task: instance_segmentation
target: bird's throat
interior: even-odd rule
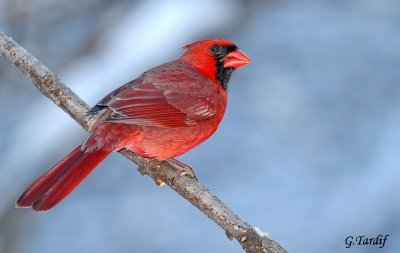
[[[219,61],[217,61],[216,64],[216,78],[222,87],[226,90],[228,85],[229,80],[233,71],[233,68],[224,68],[223,66],[223,62]]]

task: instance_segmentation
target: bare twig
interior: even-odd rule
[[[280,245],[241,219],[211,192],[197,181],[185,176],[177,176],[176,170],[172,165],[167,162],[162,162],[146,158],[127,150],[121,150],[120,153],[138,165],[140,173],[148,175],[156,181],[161,180],[199,209],[222,228],[230,239],[235,238],[242,246],[246,252],[251,253],[261,252],[264,253],[282,253],[287,252]],[[37,88],[46,96],[67,113],[84,128],[87,129],[92,125],[91,117],[85,114],[89,108],[87,104],[57,78],[57,76],[19,45],[9,37],[0,32],[0,53],[30,78]]]

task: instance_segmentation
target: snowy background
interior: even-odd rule
[[[267,232],[290,252],[397,252],[400,247],[400,154],[400,2],[395,0],[267,1],[230,1],[226,0],[186,1],[123,1],[92,0],[78,1],[44,0],[0,0],[0,30],[10,35],[51,69],[84,100],[93,105],[107,93],[151,67],[176,58],[182,53],[181,46],[200,39],[222,37],[234,41],[252,60],[251,64],[235,72],[230,82],[228,110],[218,132],[209,140],[179,159],[194,167],[200,180],[245,220]],[[228,240],[222,230],[168,187],[158,188],[149,177],[141,177],[132,164],[118,154],[113,154],[64,201],[50,212],[37,214],[25,209],[14,209],[14,202],[27,185],[82,142],[88,136],[75,122],[38,92],[26,77],[0,57],[0,249],[0,253],[96,252],[241,252],[240,244]],[[390,234],[383,250],[373,246],[354,246],[345,249],[345,237],[362,235],[373,236]]]

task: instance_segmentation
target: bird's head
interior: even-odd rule
[[[227,40],[221,39],[211,39],[207,40],[204,40],[192,43],[183,48],[188,50],[182,55],[180,59],[195,68],[206,77],[221,85],[225,89],[227,88],[227,84],[232,73],[236,69],[248,64],[250,60],[235,44]]]

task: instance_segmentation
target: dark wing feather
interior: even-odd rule
[[[95,115],[104,110],[108,108],[107,104],[112,98],[125,91],[133,88],[141,83],[143,79],[143,75],[142,75],[138,77],[138,78],[131,81],[116,89],[110,93],[101,100],[87,112],[87,115]]]

